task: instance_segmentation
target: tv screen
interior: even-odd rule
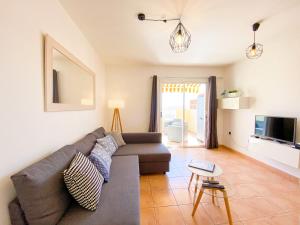
[[[255,136],[264,137],[270,138],[276,140],[289,143],[293,143],[295,142],[296,130],[296,118],[275,117],[267,116],[263,116],[257,115],[255,118]]]

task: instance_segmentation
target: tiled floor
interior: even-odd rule
[[[228,185],[230,196],[229,198],[233,220],[235,225],[300,225],[300,187],[298,182],[294,179],[282,175],[281,173],[255,162],[229,150],[222,148],[218,150],[208,150],[197,148],[192,148],[188,149],[171,149],[172,159],[170,168],[170,172],[165,175],[157,175],[141,176],[141,225],[205,225],[228,224],[227,215],[222,200],[219,200],[220,207],[213,205],[210,196],[205,194],[194,217],[191,217],[193,197],[193,192],[188,190],[188,183],[190,174],[185,165],[192,160],[199,159],[211,160],[221,166],[224,172],[220,179],[220,181]]]

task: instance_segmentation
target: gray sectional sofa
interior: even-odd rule
[[[100,204],[97,210],[93,212],[83,208],[73,200],[65,186],[63,179],[62,171],[68,167],[72,159],[78,151],[88,155],[96,142],[96,139],[103,137],[105,132],[103,128],[99,128],[75,143],[64,147],[45,158],[19,172],[11,177],[16,190],[17,196],[9,205],[9,211],[12,225],[122,225],[137,225],[140,223],[139,190],[139,175],[150,173],[164,173],[169,171],[169,163],[171,155],[166,147],[161,144],[161,133],[126,133],[122,134],[127,145],[121,147],[113,154],[109,182],[103,185],[100,200]]]

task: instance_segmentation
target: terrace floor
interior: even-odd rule
[[[188,132],[187,137],[185,139],[184,143],[171,141],[168,140],[168,136],[163,134],[162,139],[163,144],[169,147],[175,147],[179,148],[183,146],[182,145],[189,147],[200,147],[204,146],[204,142],[198,139],[196,134],[192,132]]]

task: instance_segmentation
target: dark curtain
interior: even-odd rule
[[[216,77],[211,75],[208,79],[207,96],[207,109],[206,130],[206,141],[205,145],[207,149],[211,149],[216,148],[218,147],[217,128],[217,104],[216,83]]]
[[[152,85],[151,105],[150,118],[149,128],[148,131],[151,132],[157,132],[157,76],[153,76]]]
[[[59,103],[59,98],[58,83],[58,73],[57,71],[53,69],[53,103]]]

